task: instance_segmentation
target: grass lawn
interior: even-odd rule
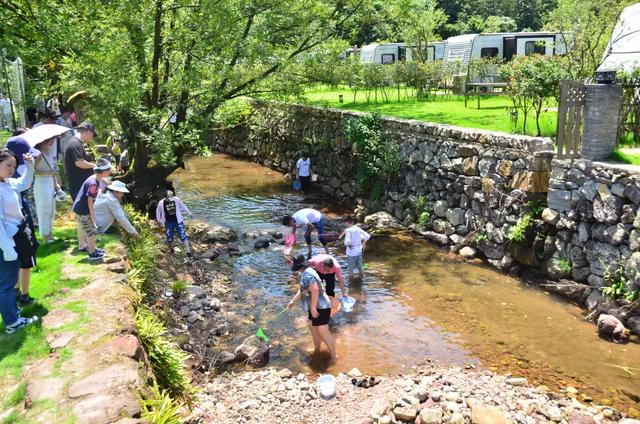
[[[313,105],[365,112],[379,111],[383,115],[472,128],[488,129],[510,133],[522,133],[522,117],[520,117],[517,130],[511,120],[509,111],[513,108],[511,100],[505,96],[494,96],[482,97],[480,101],[480,109],[477,109],[477,98],[470,95],[467,108],[464,104],[464,96],[438,95],[435,100],[417,101],[413,98],[403,99],[404,94],[401,90],[401,100],[398,102],[397,91],[392,88],[388,89],[390,102],[385,104],[378,93],[378,104],[374,103],[372,94],[370,104],[367,104],[365,91],[358,92],[354,103],[352,93],[349,89],[333,88],[321,88],[306,91],[304,96],[307,101]],[[557,116],[556,110],[542,113],[540,120],[541,131],[543,136],[555,136]],[[532,111],[528,118],[526,135],[536,135],[535,118]],[[343,95],[344,103],[339,102],[339,94]]]
[[[53,302],[67,296],[69,292],[86,284],[86,279],[69,279],[63,277],[62,272],[66,250],[75,243],[76,234],[75,227],[68,224],[54,229],[54,236],[60,240],[53,243],[40,245],[37,254],[37,265],[32,271],[30,295],[37,299],[35,304],[23,308],[22,315],[27,316],[37,315],[41,317],[47,314],[52,307]],[[24,370],[25,364],[47,356],[49,352],[49,347],[46,339],[47,331],[38,324],[21,330],[14,334],[8,336],[4,331],[4,325],[0,317],[0,377],[5,383],[12,380],[17,382]],[[77,302],[71,302],[61,307],[80,314],[80,318],[73,322],[68,324],[69,328],[62,328],[66,331],[77,330],[82,333],[81,325],[89,319],[83,306]],[[86,254],[72,255],[71,263],[80,268],[93,266],[86,262]],[[116,242],[117,236],[111,235],[101,235],[99,244],[108,246]],[[20,401],[20,393],[16,393],[8,397],[3,401],[16,404]]]
[[[609,157],[609,159],[618,162],[640,166],[640,153],[632,153],[626,152],[619,150],[615,150]]]

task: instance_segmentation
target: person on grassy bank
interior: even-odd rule
[[[111,163],[105,159],[99,159],[94,169],[94,175],[86,179],[82,185],[75,199],[72,210],[77,215],[78,252],[84,251],[85,247],[88,254],[88,261],[95,261],[101,260],[105,256],[105,251],[96,247],[96,235],[97,235],[94,203],[97,197],[99,191],[107,187],[109,181],[106,180],[111,173],[112,167]]]
[[[348,278],[351,280],[354,276],[354,271],[358,269],[358,278],[362,278],[363,274],[363,253],[366,246],[366,242],[370,239],[370,235],[355,224],[355,219],[349,215],[343,220],[347,228],[346,228],[341,236],[344,234],[346,250],[348,261]]]
[[[178,235],[184,246],[187,256],[191,256],[190,246],[184,223],[183,213],[193,216],[191,212],[177,196],[169,189],[164,197],[158,204],[156,211],[156,218],[159,223],[165,227],[166,240],[168,245],[171,246],[173,242],[174,232],[178,231]]]
[[[140,235],[130,222],[123,209],[121,203],[123,197],[129,191],[124,183],[120,181],[115,181],[106,187],[106,191],[98,193],[94,206],[95,221],[98,233],[102,233],[106,232],[115,220],[128,233],[136,238]]]
[[[331,314],[331,301],[323,289],[320,277],[316,271],[309,262],[305,261],[304,256],[300,255],[294,259],[292,269],[300,287],[296,294],[287,305],[287,309],[292,309],[295,304],[300,302],[304,311],[308,312],[308,326],[313,339],[314,349],[314,355],[320,352],[322,341],[326,345],[329,351],[331,364],[337,361],[335,341],[329,329],[328,325]]]
[[[19,311],[14,293],[14,288],[18,280],[21,263],[35,255],[30,239],[29,229],[21,206],[20,193],[30,186],[33,180],[34,160],[30,153],[26,153],[22,157],[27,168],[20,178],[11,178],[15,173],[18,161],[15,155],[9,149],[1,149],[0,154],[0,249],[2,253],[0,260],[0,314],[5,324],[5,333],[10,334],[14,333],[20,328],[34,323],[38,320],[38,316],[30,317],[19,317]]]
[[[292,215],[285,215],[282,219],[282,224],[286,226],[290,226],[292,229],[291,233],[295,236],[296,231],[299,226],[305,226],[305,233],[304,235],[308,250],[308,257],[310,258],[312,254],[312,242],[311,235],[314,230],[316,230],[318,234],[318,239],[324,248],[326,253],[329,254],[328,246],[328,242],[325,237],[324,230],[324,218],[321,212],[310,208],[306,208],[297,211]]]
[[[36,212],[38,219],[38,230],[45,243],[53,242],[53,225],[55,217],[56,208],[56,204],[54,196],[60,191],[61,185],[58,169],[54,155],[53,146],[56,141],[55,137],[35,145],[35,148],[42,153],[35,161],[34,197],[35,201]]]
[[[93,171],[95,164],[90,161],[85,148],[92,141],[96,134],[95,126],[88,122],[84,122],[77,128],[78,134],[72,137],[67,143],[64,154],[64,164],[66,173],[69,183],[69,192],[73,200],[75,200],[84,182],[93,175]]]
[[[336,298],[335,293],[335,284],[337,279],[343,296],[347,296],[348,292],[345,284],[340,265],[333,256],[326,254],[319,254],[312,257],[309,261],[310,265],[316,270],[321,280],[325,283],[326,293],[328,295],[331,302],[331,316],[333,316],[340,310],[341,304]]]

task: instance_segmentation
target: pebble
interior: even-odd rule
[[[506,381],[506,383],[511,385],[520,387],[529,385],[528,384],[528,382],[526,378],[507,378]]]
[[[357,368],[352,368],[348,373],[347,371],[347,376],[352,377],[362,377],[363,375],[359,369]]]

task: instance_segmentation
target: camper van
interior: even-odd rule
[[[460,62],[467,65],[472,59],[483,58],[496,58],[506,61],[510,60],[513,56],[526,56],[535,54],[548,55],[559,55],[566,54],[567,50],[565,43],[565,39],[562,34],[550,32],[522,32],[518,33],[503,33],[469,34],[451,37],[446,40],[444,51],[444,62]]]
[[[412,47],[408,46],[404,43],[383,43],[381,44],[372,44],[363,46],[360,52],[360,59],[362,63],[370,63],[389,64],[398,61],[412,61]],[[428,44],[428,61],[443,60],[445,49],[445,41],[433,42]]]

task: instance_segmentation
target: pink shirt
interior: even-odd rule
[[[340,266],[336,259],[332,256],[328,254],[318,254],[311,258],[309,261],[312,267],[318,272],[324,274],[330,274],[335,273],[340,280],[342,278],[342,274]],[[333,262],[333,267],[326,267],[323,262],[327,259],[331,259]]]

